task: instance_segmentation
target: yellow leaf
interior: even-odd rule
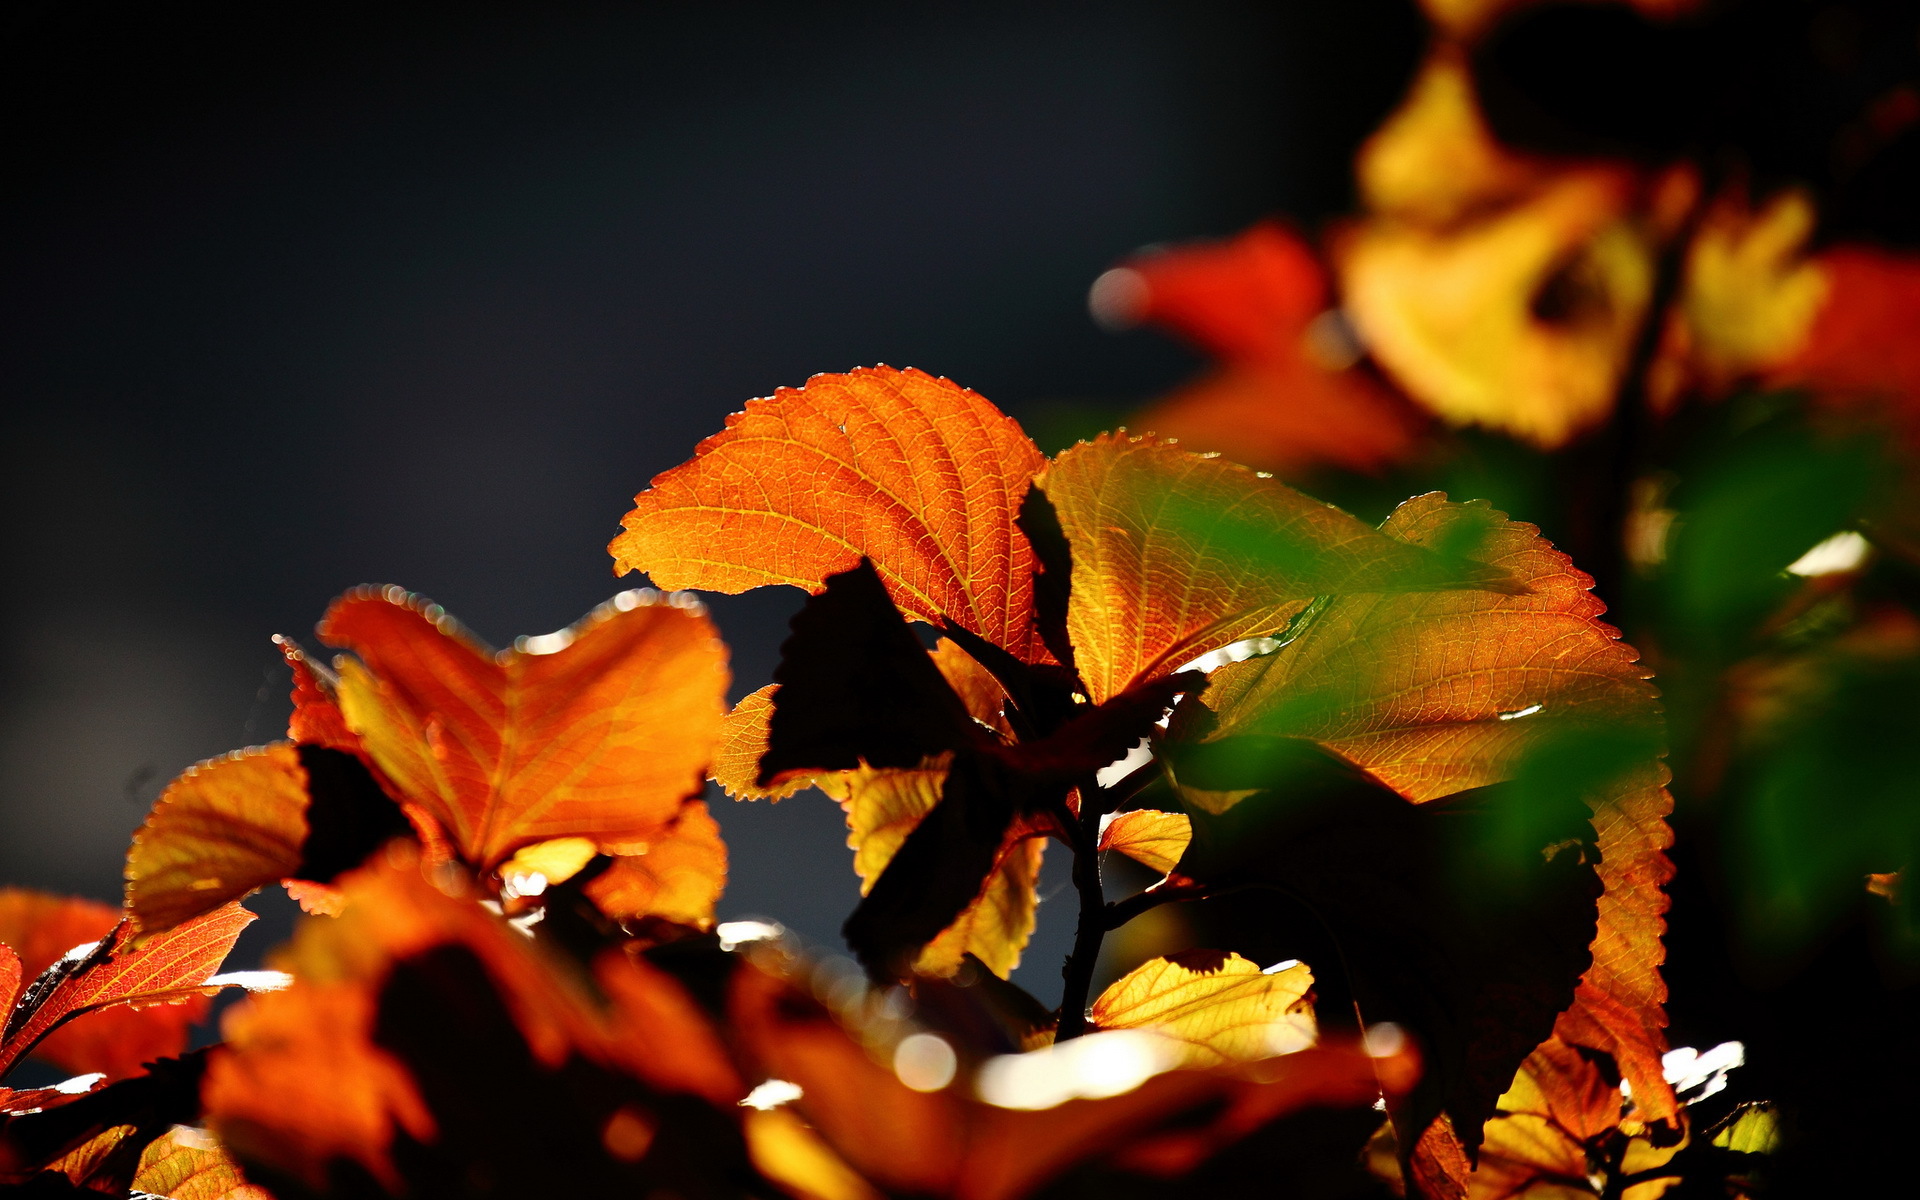
[[[1308,967],[1296,962],[1270,974],[1240,955],[1206,951],[1191,951],[1178,956],[1153,960],[1118,980],[1104,991],[1091,1008],[1092,1021],[1100,1030],[1141,1029],[1183,1043],[1188,1066],[1209,1066],[1228,1061],[1252,1061],[1311,1046],[1317,1033],[1310,997],[1314,977]]]
[[[1191,820],[1186,815],[1147,810],[1135,810],[1110,817],[1103,823],[1099,843],[1100,850],[1119,852],[1163,874],[1172,871],[1184,854],[1192,836]]]

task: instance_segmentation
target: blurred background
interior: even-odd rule
[[[8,581],[0,640],[0,882],[116,899],[126,839],[163,785],[195,760],[282,735],[288,683],[270,634],[306,640],[331,597],[360,582],[396,582],[435,599],[492,645],[564,626],[620,588],[604,549],[633,495],[754,396],[859,364],[914,365],[977,389],[1056,442],[1065,412],[1133,406],[1192,374],[1197,360],[1164,337],[1103,334],[1086,315],[1089,282],[1141,244],[1231,233],[1275,209],[1311,219],[1348,205],[1352,149],[1401,94],[1425,35],[1412,9],[1375,0],[1337,5],[1138,0],[1103,4],[17,4],[3,18],[6,168],[0,183],[0,516]],[[838,806],[812,791],[775,806],[713,799],[734,859],[722,916],[770,915],[829,947],[857,895]],[[712,602],[734,654],[735,696],[766,682],[800,593],[784,589]],[[1019,981],[1053,1004],[1073,914],[1047,905]],[[291,905],[263,894],[252,954],[286,935]],[[1069,891],[1060,860],[1046,895]]]

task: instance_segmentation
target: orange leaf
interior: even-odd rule
[[[1171,872],[1184,854],[1192,838],[1192,820],[1185,815],[1148,810],[1136,810],[1111,816],[1103,822],[1098,845],[1100,850],[1121,853],[1163,874]]]
[[[1503,573],[1475,564],[1457,566],[1425,549],[1398,542],[1345,513],[1239,466],[1186,452],[1153,438],[1106,435],[1063,452],[1048,469],[1042,484],[1072,548],[1073,564],[1067,623],[1079,670],[1096,704],[1234,641],[1278,632],[1316,595],[1507,585]]]
[[[698,792],[724,719],[725,650],[705,616],[694,609],[625,593],[568,630],[492,656],[435,608],[391,588],[357,591],[336,602],[322,623],[321,636],[358,656],[341,660],[340,701],[349,726],[403,799],[430,814],[446,831],[456,852],[476,870],[491,870],[522,846],[563,836],[587,836],[609,854],[657,840]]]
[[[341,879],[346,905],[336,919],[304,921],[279,961],[296,976],[292,987],[236,1006],[223,1022],[227,1043],[211,1060],[203,1091],[210,1124],[241,1157],[324,1191],[339,1159],[356,1162],[389,1191],[417,1190],[426,1175],[483,1160],[503,1188],[544,1177],[561,1193],[577,1178],[598,1184],[643,1182],[648,1145],[670,1145],[673,1131],[649,1140],[651,1122],[668,1120],[661,1096],[693,1097],[729,1116],[744,1089],[696,1005],[663,973],[612,951],[595,964],[595,979],[608,1004],[600,1006],[535,944],[479,904],[477,894],[448,895],[427,881],[416,849],[397,843],[371,864]],[[464,1098],[479,1079],[519,1102],[518,1137],[501,1138],[497,1106]],[[557,1159],[555,1137],[571,1148]]]
[[[932,624],[948,619],[1029,662],[1048,659],[1032,625],[1034,553],[1014,521],[1020,502],[1045,460],[1014,422],[977,394],[919,371],[873,366],[842,375],[817,375],[800,389],[781,389],[730,417],[724,431],[702,442],[692,460],[661,475],[639,496],[610,549],[620,571],[645,570],[657,586],[733,592],[784,583],[818,592],[827,577],[871,557],[896,605],[909,616]]]
[[[362,749],[359,740],[348,727],[339,707],[331,679],[323,679],[297,643],[281,635],[275,635],[274,642],[281,650],[293,677],[294,685],[291,695],[293,710],[289,722],[288,735],[294,742],[318,745],[359,755]]]
[[[1657,730],[1660,713],[1648,672],[1613,628],[1598,620],[1605,606],[1589,592],[1592,581],[1527,525],[1509,521],[1483,504],[1454,504],[1432,493],[1403,504],[1382,527],[1386,534],[1417,546],[1449,547],[1510,573],[1529,589],[1522,595],[1471,592],[1345,597],[1330,602],[1281,652],[1216,670],[1204,702],[1218,717],[1218,736],[1247,732],[1315,739],[1417,803],[1509,779],[1527,750],[1569,724],[1626,730]],[[1652,1120],[1673,1115],[1671,1091],[1661,1075],[1665,990],[1660,974],[1671,835],[1664,819],[1671,808],[1662,765],[1648,760],[1608,796],[1592,798],[1602,885],[1593,963],[1558,1028],[1565,1039],[1615,1054]]]
[[[102,1072],[115,1079],[138,1074],[144,1062],[179,1054],[186,1047],[189,1028],[204,1015],[208,1004],[204,998],[183,1003],[134,1010],[124,1008],[88,1013],[57,1029],[31,1051],[34,1057],[74,1074]],[[0,889],[0,1012],[11,1012],[22,983],[30,983],[71,949],[111,936],[121,914],[109,905],[18,889]],[[12,1058],[0,1056],[0,1069]]]
[[[1318,1034],[1310,997],[1313,973],[1300,962],[1270,973],[1237,954],[1193,950],[1185,954],[1151,960],[1110,985],[1090,1007],[1091,1022],[1101,1030],[1132,1029],[1146,1031],[1180,1044],[1184,1063],[1199,1067],[1234,1061],[1255,1061],[1306,1048]]]
[[[1199,452],[1221,452],[1235,462],[1293,477],[1324,463],[1359,472],[1377,472],[1411,456],[1428,421],[1358,366],[1335,371],[1306,360],[1280,364],[1230,363],[1173,392],[1134,418],[1134,423]]]
[[[128,916],[139,934],[168,928],[299,872],[307,833],[308,781],[294,745],[285,742],[238,752],[194,765],[168,786],[133,839],[126,865]]]
[[[19,943],[25,968],[58,969],[41,976],[13,1012],[0,1045],[0,1077],[28,1052],[75,1072],[104,1071],[115,1077],[136,1074],[145,1060],[176,1055],[184,1048],[187,1028],[204,1013],[208,985],[252,914],[232,903],[133,945],[131,928],[108,906],[18,891],[0,892],[0,939]]]

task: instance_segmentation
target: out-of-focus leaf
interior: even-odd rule
[[[1748,752],[1738,770],[1728,849],[1747,943],[1762,954],[1791,958],[1861,904],[1862,878],[1872,873],[1911,870],[1920,860],[1920,813],[1914,804],[1914,780],[1920,777],[1920,749],[1912,735],[1916,695],[1920,695],[1920,659],[1905,654],[1879,658],[1871,640],[1844,641],[1815,657],[1777,718],[1750,730]],[[1910,888],[1891,889],[1891,950],[1912,958],[1920,955],[1920,929]]]
[[[746,1135],[752,1160],[761,1173],[801,1200],[884,1200],[883,1195],[850,1167],[804,1121],[782,1109],[749,1112],[746,1118]]]
[[[1671,499],[1678,512],[1662,583],[1664,600],[1693,652],[1708,661],[1724,661],[1743,653],[1756,629],[1800,583],[1785,569],[1825,538],[1856,523],[1881,491],[1889,475],[1884,445],[1870,438],[1819,437],[1795,419],[1781,418],[1767,421],[1722,445],[1713,459],[1691,472]]]
[[[621,571],[645,570],[657,586],[735,592],[771,584],[789,584],[817,592],[828,577],[871,557],[894,602],[911,617],[934,625],[950,620],[1031,663],[1048,657],[1033,626],[1033,552],[1015,522],[1018,504],[1045,460],[1014,422],[972,391],[916,371],[874,366],[842,375],[817,375],[800,389],[780,389],[730,418],[725,430],[702,443],[692,460],[661,475],[636,500],[610,550]]]
[[[1314,1042],[1317,1032],[1311,999],[1313,976],[1306,964],[1296,963],[1271,973],[1239,955],[1212,951],[1189,951],[1150,961],[1111,984],[1091,1006],[1091,1022],[1100,1030],[1137,1029],[1179,1042],[1187,1065],[1208,1066],[1223,1062],[1254,1061],[1302,1049]]]
[[[1172,871],[1191,841],[1192,831],[1190,818],[1182,814],[1145,810],[1136,810],[1112,816],[1102,825],[1098,846],[1100,850],[1121,853],[1163,874]]]
[[[1669,325],[1666,352],[1680,360],[1664,369],[1682,369],[1695,376],[1690,382],[1716,390],[1765,370],[1777,371],[1804,346],[1816,315],[1830,302],[1830,283],[1825,271],[1805,257],[1805,244],[1817,220],[1811,197],[1798,190],[1777,195],[1757,210],[1725,199],[1706,212],[1688,249],[1677,312]]]
[[[1920,304],[1920,255],[1892,253],[1875,247],[1843,246],[1826,250],[1813,260],[1825,284],[1825,300],[1795,352],[1770,375],[1771,382],[1812,388],[1823,403],[1831,405],[1875,405],[1895,417],[1910,444],[1920,443],[1920,350],[1912,337],[1912,314]]]
[[[1501,571],[1476,563],[1458,563],[1384,535],[1341,511],[1231,463],[1184,452],[1156,439],[1108,435],[1061,453],[1042,482],[1073,550],[1073,585],[1067,617],[1079,671],[1096,703],[1238,640],[1278,632],[1314,596],[1339,593],[1512,586]]]
[[[1339,260],[1349,311],[1376,360],[1413,398],[1452,424],[1482,424],[1552,449],[1607,417],[1653,288],[1653,248],[1640,226],[1628,219],[1632,182],[1603,167],[1569,172],[1523,202],[1459,229],[1436,230],[1381,217],[1352,228],[1341,246]]]
[[[1434,47],[1401,105],[1362,146],[1355,163],[1356,182],[1369,211],[1394,220],[1436,229],[1460,226],[1476,216],[1505,207],[1537,189],[1552,174],[1553,165],[1516,154],[1499,144],[1486,125],[1473,91],[1470,74],[1457,46],[1443,42]]]
[[[1517,821],[1496,820],[1489,835],[1499,840],[1540,832],[1525,816],[1541,801],[1579,795],[1592,807],[1603,886],[1591,966],[1560,1029],[1568,1040],[1616,1055],[1652,1120],[1672,1117],[1671,1094],[1660,1073],[1665,990],[1659,974],[1664,927],[1668,799],[1659,763],[1659,715],[1648,673],[1599,616],[1605,608],[1588,590],[1592,581],[1528,527],[1478,505],[1456,505],[1434,495],[1407,502],[1382,527],[1386,534],[1497,566],[1527,586],[1526,595],[1463,592],[1336,598],[1300,626],[1280,652],[1216,670],[1204,703],[1188,719],[1217,738],[1252,733],[1317,740],[1416,803],[1508,780],[1521,787]]]
[[[883,1191],[971,1200],[996,1200],[1027,1195],[1077,1165],[1097,1162],[1117,1170],[1167,1178],[1178,1177],[1229,1145],[1294,1114],[1322,1107],[1365,1107],[1385,1087],[1395,1097],[1410,1083],[1417,1066],[1410,1052],[1376,1060],[1351,1045],[1317,1047],[1252,1067],[1135,1072],[1143,1081],[1136,1087],[1098,1099],[1072,1099],[1035,1110],[1010,1109],[970,1099],[962,1083],[930,1092],[913,1091],[871,1056],[825,1009],[784,981],[756,969],[737,973],[731,1001],[732,1022],[755,1073],[796,1083],[802,1092],[791,1105],[845,1161]]]
[[[1167,326],[1222,361],[1218,370],[1179,390],[1142,414],[1136,423],[1198,451],[1217,451],[1250,466],[1290,473],[1324,463],[1374,471],[1409,454],[1420,423],[1415,413],[1357,365],[1359,355],[1330,299],[1326,269],[1299,235],[1275,222],[1261,222],[1229,241],[1158,251],[1129,260],[1122,268],[1127,312],[1109,315]]]
[[[320,627],[323,638],[354,653],[341,661],[340,700],[348,723],[400,798],[432,815],[463,860],[482,873],[495,868],[523,846],[564,836],[585,836],[610,855],[658,843],[697,795],[721,731],[727,675],[725,651],[706,616],[692,608],[626,593],[568,630],[496,655],[484,651],[436,608],[392,588],[358,590],[335,603]]]
[[[479,895],[447,895],[426,880],[416,852],[399,845],[340,883],[347,902],[339,918],[305,921],[279,961],[297,977],[293,986],[230,1011],[203,1090],[210,1124],[254,1176],[278,1194],[346,1190],[375,1194],[419,1194],[452,1179],[484,1178],[497,1187],[532,1193],[602,1194],[667,1186],[685,1197],[735,1193],[750,1179],[734,1104],[745,1091],[714,1032],[679,986],[659,971],[614,950],[594,963],[594,978],[603,1006],[558,962],[478,903]]]
[[[206,998],[220,986],[208,987],[239,933],[254,917],[233,903],[135,944],[131,927],[110,906],[14,889],[0,891],[0,939],[13,947],[31,983],[22,992],[0,995],[0,1009],[9,1012],[0,1040],[0,1078],[28,1053],[77,1074],[99,1071],[116,1078],[137,1074],[145,1061],[179,1054],[186,1044],[188,1028],[206,1012]]]

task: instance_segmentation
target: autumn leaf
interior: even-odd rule
[[[1355,470],[1376,470],[1407,455],[1422,424],[1416,413],[1357,365],[1360,355],[1332,306],[1326,269],[1298,234],[1275,222],[1263,222],[1226,241],[1142,254],[1102,277],[1094,291],[1095,310],[1108,324],[1156,323],[1177,332],[1219,360],[1220,367],[1157,403],[1138,418],[1138,424],[1198,451],[1221,451],[1239,463],[1287,473],[1328,462]]]
[[[1615,1055],[1652,1120],[1672,1117],[1671,1092],[1660,1074],[1665,991],[1660,975],[1669,843],[1664,772],[1657,760],[1660,715],[1646,671],[1600,616],[1604,606],[1588,592],[1592,581],[1533,531],[1480,505],[1456,505],[1432,494],[1406,503],[1384,524],[1383,533],[1418,545],[1444,547],[1501,568],[1528,586],[1525,595],[1467,592],[1336,598],[1316,613],[1280,652],[1218,669],[1201,708],[1189,714],[1214,740],[1254,734],[1314,740],[1414,802],[1422,803],[1523,776],[1522,791],[1556,803],[1556,762],[1561,785],[1598,781],[1603,793],[1588,795],[1602,884],[1592,962],[1558,1028],[1566,1040]],[[1532,800],[1515,809],[1525,834]],[[1589,750],[1602,758],[1597,769],[1580,757]]]
[[[1238,1068],[1171,1070],[1142,1064],[1132,1033],[1097,1035],[1073,1044],[1099,1053],[1106,1044],[1130,1064],[1136,1084],[1129,1088],[1108,1084],[1100,1098],[1056,1099],[1051,1103],[1021,1108],[973,1099],[963,1084],[917,1092],[875,1059],[823,1006],[785,980],[755,967],[735,973],[730,1002],[731,1023],[756,1074],[797,1084],[799,1091],[791,1106],[846,1163],[886,1193],[994,1200],[1026,1195],[1077,1170],[1119,1170],[1170,1181],[1259,1130],[1269,1136],[1289,1117],[1319,1108],[1369,1105],[1385,1079],[1389,1094],[1399,1095],[1416,1068],[1410,1055],[1373,1060],[1350,1044],[1311,1049],[1263,1064],[1257,1077]],[[1072,1095],[1072,1051],[1065,1046],[1019,1063]],[[1057,1061],[1065,1076],[1052,1076],[1048,1064]]]
[[[12,973],[6,963],[16,961],[22,966],[12,989],[0,987],[0,1010],[9,1013],[0,1041],[0,1078],[28,1053],[77,1074],[100,1071],[115,1079],[137,1074],[145,1061],[179,1054],[186,1044],[188,1029],[206,1013],[207,981],[214,977],[238,933],[255,918],[232,904],[136,946],[118,911],[104,904],[15,889],[0,890],[0,940],[14,949],[0,958],[0,986]]]
[[[1145,810],[1136,810],[1104,817],[1097,848],[1123,854],[1162,874],[1172,871],[1191,842],[1192,827],[1190,818],[1182,814]]]
[[[1512,586],[1501,571],[1476,563],[1455,564],[1428,550],[1391,538],[1339,510],[1231,463],[1186,452],[1154,438],[1105,435],[1061,453],[1040,484],[1057,512],[1072,551],[1073,585],[1066,619],[1078,669],[1091,698],[1098,703],[1239,640],[1276,633],[1315,596],[1343,593]]]
[[[1029,663],[1048,657],[1033,628],[1032,550],[1014,521],[1018,503],[1045,460],[1013,421],[972,391],[916,371],[873,366],[842,375],[817,375],[800,389],[782,388],[731,416],[724,431],[703,441],[692,460],[657,477],[639,497],[610,548],[620,571],[645,570],[658,587],[737,592],[774,583],[819,591],[830,576],[871,558],[896,605],[911,617],[931,624],[956,623]]]
[[[1310,995],[1314,978],[1309,968],[1297,962],[1269,972],[1237,954],[1208,951],[1190,951],[1149,961],[1111,984],[1091,1006],[1091,1023],[1100,1030],[1139,1029],[1180,1043],[1186,1065],[1207,1066],[1223,1062],[1254,1061],[1305,1048],[1313,1043],[1317,1033]]]
[[[227,1043],[210,1062],[204,1093],[209,1123],[255,1177],[272,1189],[279,1178],[321,1192],[343,1178],[397,1196],[484,1169],[501,1187],[596,1195],[667,1185],[694,1195],[745,1168],[735,1103],[745,1091],[715,1034],[679,985],[657,970],[614,949],[593,963],[593,983],[605,1005],[537,945],[480,905],[477,891],[448,895],[427,880],[417,851],[400,843],[340,882],[346,903],[338,918],[304,921],[278,961],[296,976],[291,988],[234,1008],[223,1025]],[[515,1118],[502,1123],[503,1102]]]
[[[723,861],[701,816],[689,814],[724,721],[725,652],[704,615],[692,608],[626,593],[566,632],[492,656],[433,608],[389,588],[354,592],[334,605],[320,628],[323,637],[354,652],[341,661],[339,694],[342,711],[372,761],[403,802],[431,815],[461,859],[482,873],[497,868],[522,847],[563,837],[583,837],[608,854],[676,855],[678,874],[703,861],[709,889],[717,895]],[[695,881],[685,878],[673,888],[683,909]],[[683,831],[693,844],[668,852],[676,831]]]

